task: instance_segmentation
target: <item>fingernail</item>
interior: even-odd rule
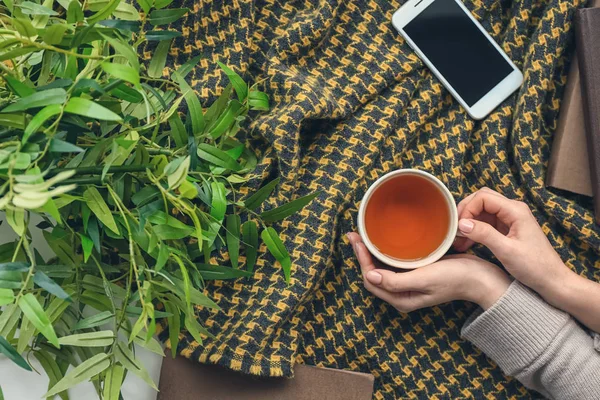
[[[459,230],[464,233],[469,233],[473,230],[474,226],[473,222],[469,220],[463,219],[464,220],[460,220],[458,226],[459,226]]]
[[[379,285],[380,284],[382,280],[382,276],[380,273],[373,271],[369,271],[366,276],[370,283],[371,282],[372,284]]]

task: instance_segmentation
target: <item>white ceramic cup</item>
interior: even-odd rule
[[[386,174],[373,183],[367,191],[363,198],[359,209],[358,218],[358,231],[364,243],[368,249],[377,259],[390,266],[405,269],[414,269],[431,264],[442,258],[452,245],[457,234],[458,222],[458,214],[456,204],[452,195],[445,185],[438,179],[434,176],[426,172],[414,169],[400,169]],[[367,206],[372,195],[383,183],[400,175],[414,175],[422,177],[435,185],[445,197],[450,216],[450,221],[448,231],[444,240],[437,249],[426,257],[415,260],[402,260],[394,258],[384,254],[375,247],[369,238],[365,228],[365,215]]]

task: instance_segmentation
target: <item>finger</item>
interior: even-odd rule
[[[473,219],[461,219],[459,222],[459,229],[463,235],[477,243],[482,244],[487,247],[497,256],[507,253],[510,243],[510,239],[505,236],[489,224],[485,222]]]
[[[362,273],[363,277],[369,272],[376,269],[373,258],[363,242],[357,242],[354,248]]]
[[[505,224],[498,220],[496,216],[488,213],[482,213],[481,215],[477,216],[477,220],[484,222],[495,228],[503,234],[505,235],[509,232]],[[460,252],[464,252],[471,248],[475,243],[473,240],[467,238],[463,238],[459,241],[455,241],[454,246],[455,250]],[[459,214],[459,220],[463,218]]]
[[[358,234],[354,232],[350,232],[346,234],[346,236],[348,239],[353,248],[355,247],[355,244],[362,241],[362,239],[359,234]]]
[[[457,251],[460,252],[464,252],[471,248],[475,243],[474,241],[466,237],[457,237],[453,244],[453,248]]]
[[[364,278],[370,283],[391,292],[423,291],[427,287],[429,280],[424,272],[418,269],[408,272],[398,273],[382,269],[368,270]]]
[[[485,213],[495,215],[499,220],[508,225],[512,225],[511,224],[524,216],[523,207],[519,205],[519,202],[511,200],[497,194],[486,191],[479,191],[468,204],[466,204],[458,218],[463,219],[473,219],[478,217]]]
[[[477,194],[477,192],[473,192],[458,203],[457,208],[458,215],[460,216],[461,213],[464,208]]]
[[[427,299],[431,296],[418,292],[407,292],[395,293],[389,292],[382,288],[372,284],[367,281],[365,283],[365,288],[375,296],[388,303],[401,312],[406,313],[428,306],[433,305],[432,301]]]

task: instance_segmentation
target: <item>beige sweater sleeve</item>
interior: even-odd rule
[[[593,338],[585,331],[566,313],[551,306],[525,286],[515,280],[500,300],[486,311],[480,310],[470,317],[463,328],[462,335],[478,347],[499,365],[506,374],[515,377],[527,387],[538,391],[548,398],[577,400],[600,399],[600,353],[596,348]]]

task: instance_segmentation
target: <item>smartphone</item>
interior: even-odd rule
[[[393,16],[393,24],[410,46],[443,84],[474,119],[482,119],[519,88],[523,81],[523,75],[500,47],[477,21],[460,0],[408,0]]]

